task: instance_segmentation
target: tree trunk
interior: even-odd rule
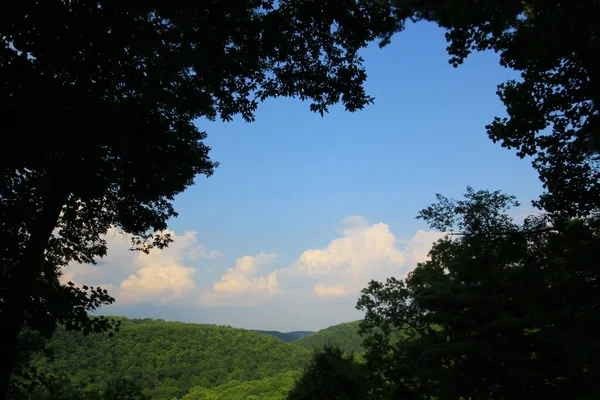
[[[0,350],[0,399],[6,399],[11,375],[16,358],[17,344],[18,335],[26,323],[26,317],[31,300],[35,293],[30,293],[32,283],[38,278],[42,271],[45,259],[45,253],[48,241],[57,223],[61,211],[69,196],[69,192],[64,184],[59,183],[54,180],[50,180],[50,191],[45,198],[44,205],[33,219],[29,230],[30,236],[21,260],[15,265],[7,268],[14,268],[10,281],[6,283],[9,287],[3,302],[0,314],[0,331],[4,337]]]

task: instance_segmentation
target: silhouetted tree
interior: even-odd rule
[[[446,37],[449,44],[450,63],[456,66],[462,64],[472,51],[493,50],[499,54],[501,65],[520,72],[522,77],[499,85],[497,93],[506,107],[507,117],[496,117],[487,127],[489,137],[503,146],[516,150],[519,156],[531,158],[546,189],[545,193],[537,203],[546,211],[563,213],[569,216],[584,216],[600,207],[600,63],[596,55],[600,53],[600,27],[596,16],[600,14],[600,2],[596,0],[577,1],[493,0],[389,0],[394,3],[400,20],[407,18],[434,21],[447,30]]]
[[[464,200],[454,201],[439,195],[437,203],[421,211],[420,216],[436,230],[457,232],[437,242],[430,253],[431,260],[422,263],[404,280],[390,278],[384,283],[373,281],[365,288],[356,308],[367,311],[361,329],[369,338],[365,341],[367,368],[372,380],[380,385],[383,398],[396,399],[402,395],[423,399],[522,399],[533,398],[556,399],[590,399],[600,397],[600,343],[597,338],[597,327],[600,322],[600,224],[597,218],[554,220],[551,215],[531,216],[520,226],[507,215],[509,208],[517,204],[513,197],[498,192],[476,191],[469,189]],[[394,340],[394,333],[398,329],[410,333],[401,340]]]
[[[16,358],[10,383],[8,395],[11,399],[26,399],[30,398],[32,393],[37,391],[38,388],[44,390],[45,387],[52,385],[52,379],[44,373],[40,372],[32,360],[36,355],[43,355],[48,359],[52,357],[52,352],[47,347],[47,339],[43,337],[38,333],[26,328],[21,331],[17,341]]]
[[[493,50],[500,55],[500,64],[521,72],[521,79],[500,84],[497,91],[507,110],[507,118],[496,118],[486,128],[491,139],[531,160],[547,190],[535,204],[549,214],[529,218],[521,225],[516,224],[504,213],[515,199],[497,193],[469,191],[465,201],[453,202],[440,196],[440,203],[420,213],[435,229],[445,230],[457,223],[462,235],[449,237],[434,246],[431,261],[422,264],[405,280],[389,279],[386,283],[372,282],[357,305],[368,312],[363,331],[369,332],[367,360],[372,379],[381,383],[381,396],[389,398],[404,396],[448,398],[597,398],[600,392],[597,385],[600,354],[592,326],[598,322],[598,240],[600,201],[600,143],[599,130],[600,64],[594,55],[600,52],[600,26],[594,16],[600,12],[600,2],[456,0],[392,0],[398,19],[431,20],[445,28],[451,65],[459,66],[472,51]],[[392,341],[392,330],[409,332],[408,340]]]
[[[0,318],[4,340],[0,350],[0,396],[4,396],[15,356],[16,339],[25,325],[48,336],[58,323],[86,332],[108,330],[112,322],[87,316],[88,312],[114,300],[102,289],[59,284],[60,267],[72,261],[89,263],[106,253],[106,244],[101,238],[112,225],[131,235],[133,248],[145,251],[152,247],[162,248],[171,241],[164,232],[167,220],[177,215],[172,205],[173,197],[192,184],[195,175],[211,175],[216,164],[208,158],[209,148],[201,142],[206,136],[193,123],[200,118],[231,120],[235,114],[251,122],[259,102],[271,97],[290,96],[309,101],[311,110],[323,114],[331,105],[341,102],[348,111],[357,111],[373,100],[362,89],[366,76],[358,50],[378,37],[387,38],[398,26],[380,0],[327,0],[318,2],[294,0],[254,0],[193,2],[188,4],[164,1],[52,1],[2,3],[0,7],[0,130],[7,139],[0,148]]]
[[[288,395],[288,400],[362,400],[368,398],[368,388],[365,371],[362,365],[356,361],[353,354],[345,355],[341,348],[326,346],[321,349],[315,350],[309,364]]]

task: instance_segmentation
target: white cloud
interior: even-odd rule
[[[360,231],[365,229],[369,227],[368,219],[362,216],[358,216],[354,215],[355,216],[349,216],[345,218],[341,221],[342,223],[342,227],[336,231],[345,236],[351,236],[353,232]]]
[[[344,229],[345,237],[334,239],[325,249],[309,250],[302,253],[296,265],[299,270],[316,277],[341,271],[347,272],[351,269],[355,272],[366,267],[368,263],[385,262],[400,265],[405,262],[405,256],[403,252],[396,248],[396,238],[390,231],[388,225],[381,223],[365,227]]]
[[[172,231],[168,231],[174,241],[164,250],[153,250],[148,254],[130,251],[130,242],[127,236],[119,233],[115,228],[111,228],[105,237],[108,247],[108,255],[99,261],[99,265],[84,265],[73,262],[63,269],[62,281],[82,282],[91,285],[109,287],[109,293],[115,297],[118,303],[127,304],[145,302],[152,302],[163,303],[181,299],[187,294],[195,290],[196,286],[192,278],[196,270],[186,265],[189,261],[201,258],[213,259],[221,255],[220,251],[206,251],[204,247],[197,243],[196,233],[188,230],[181,236]]]
[[[297,260],[286,267],[258,273],[273,262],[274,255],[262,253],[256,256],[245,256],[237,260],[235,267],[229,268],[219,281],[213,284],[211,289],[202,294],[201,303],[205,305],[235,305],[246,306],[262,304],[277,295],[275,302],[280,302],[285,298],[294,298],[300,301],[312,298],[325,299],[346,296],[354,301],[360,292],[371,279],[382,280],[391,276],[402,278],[420,262],[425,260],[433,242],[443,236],[438,232],[419,231],[400,248],[400,242],[385,223],[378,223],[370,225],[364,217],[353,216],[342,220],[342,228],[338,230],[341,237],[335,238],[323,248],[311,249],[302,252]]]
[[[211,259],[215,259],[220,257],[223,255],[221,251],[217,250],[213,250],[208,252],[204,249],[204,247],[200,245],[197,245],[189,249],[188,256],[189,259],[194,260],[201,258]],[[186,232],[186,234],[188,233],[190,232]]]
[[[413,269],[419,262],[423,262],[429,259],[428,254],[432,247],[433,243],[442,238],[445,234],[440,232],[419,230],[408,242],[405,252],[409,266],[410,265]],[[400,277],[404,279],[404,276]]]
[[[346,290],[344,286],[340,284],[336,285],[328,286],[318,283],[313,287],[313,293],[318,297],[335,297],[342,296],[346,295]]]
[[[177,299],[181,299],[184,295],[196,288],[195,282],[191,279],[196,270],[176,264],[172,265],[151,264],[138,270],[135,274],[130,275],[127,279],[121,282],[119,299],[121,302],[134,303],[150,299],[155,299],[162,303],[169,302]]]
[[[113,230],[107,235],[109,253],[98,266],[71,264],[64,269],[63,281],[71,280],[77,283],[106,287],[117,300],[117,306],[125,306],[124,310],[135,310],[143,305],[173,303],[179,307],[186,304],[190,313],[218,313],[217,308],[228,307],[225,315],[232,317],[236,313],[257,321],[262,319],[267,308],[271,320],[284,318],[304,323],[315,318],[324,323],[361,318],[354,307],[360,292],[371,279],[382,280],[391,276],[402,278],[427,256],[433,242],[443,235],[438,232],[418,231],[410,239],[402,240],[393,233],[388,225],[382,222],[371,224],[363,217],[353,215],[343,220],[335,238],[322,246],[299,252],[295,261],[277,266],[275,254],[261,252],[255,255],[241,256],[215,280],[210,281],[220,266],[213,261],[198,263],[193,260],[216,258],[221,252],[207,250],[198,243],[195,232],[186,232],[180,235],[171,232],[174,242],[164,251],[152,251],[149,255],[128,251],[130,243],[126,237]]]
[[[388,276],[396,275],[407,267],[407,252],[397,247],[397,240],[387,224],[379,223],[369,225],[363,217],[354,217],[344,220],[344,228],[340,231],[344,236],[333,240],[324,248],[307,250],[302,253],[299,258],[286,272],[292,275],[300,273],[314,279],[319,284],[329,287],[336,287],[340,285],[345,288],[344,293],[358,293],[372,279],[382,279]]]
[[[259,303],[279,292],[279,286],[277,281],[278,271],[274,271],[264,276],[256,276],[257,272],[262,268],[272,263],[276,257],[274,253],[261,253],[255,256],[245,256],[236,260],[235,267],[229,268],[219,281],[213,284],[211,289],[204,292],[201,296],[201,303],[207,305],[230,305],[234,304],[245,305],[250,305]]]

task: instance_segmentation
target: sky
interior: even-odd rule
[[[402,278],[427,256],[428,249],[442,233],[431,231],[423,221],[414,219],[419,210],[434,202],[436,192],[452,198],[462,196],[466,188],[499,190],[516,195],[523,205],[514,215],[517,219],[534,210],[529,203],[543,191],[529,160],[523,160],[486,137],[485,126],[496,116],[505,116],[504,108],[496,94],[496,85],[519,75],[499,66],[495,53],[476,53],[457,69],[448,64],[444,32],[430,23],[411,24],[382,49],[375,44],[363,50],[368,76],[366,89],[376,102],[353,114],[335,106],[325,117],[310,112],[307,103],[294,99],[271,99],[261,105],[252,124],[238,118],[230,123],[198,121],[199,129],[208,132],[207,144],[212,148],[211,158],[220,163],[212,177],[198,176],[194,185],[174,200],[179,216],[168,223],[175,242],[166,250],[143,255],[127,251],[127,239],[113,229],[106,237],[110,253],[95,266],[74,264],[65,267],[63,279],[81,284],[102,285],[117,299],[115,304],[101,309],[100,314],[226,325],[239,328],[288,331],[314,330],[362,318],[355,306],[361,290],[371,279]]]

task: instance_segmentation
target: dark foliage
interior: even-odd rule
[[[342,349],[346,353],[363,353],[362,343],[363,339],[358,332],[360,321],[355,321],[348,323],[343,323],[326,328],[295,341],[294,344],[310,350],[316,350],[328,346]]]
[[[327,346],[315,351],[310,362],[288,396],[287,400],[363,400],[368,398],[368,388],[363,365],[357,362],[352,354],[345,356],[343,350],[335,347]]]
[[[391,0],[401,21],[406,18],[434,21],[447,30],[448,50],[451,64],[458,66],[474,51],[492,50],[500,55],[500,63],[521,73],[520,79],[499,84],[497,93],[506,107],[507,117],[497,117],[486,127],[490,138],[508,148],[515,149],[519,157],[530,157],[547,191],[536,204],[550,212],[558,212],[571,216],[585,216],[600,207],[600,61],[596,55],[600,53],[600,26],[596,17],[600,12],[600,0],[573,1],[553,0],[545,1],[513,0]]]
[[[333,104],[342,103],[349,112],[361,109],[372,100],[362,88],[367,75],[357,51],[374,39],[387,37],[398,27],[388,10],[377,0],[277,1],[246,0],[181,3],[158,1],[52,1],[4,3],[0,6],[0,130],[9,138],[0,149],[0,323],[6,338],[0,352],[0,396],[4,396],[15,357],[16,340],[24,326],[49,336],[58,324],[86,333],[105,331],[115,326],[108,320],[87,317],[89,312],[114,300],[103,289],[71,286],[59,284],[60,267],[70,262],[90,263],[108,251],[102,237],[112,225],[131,235],[133,248],[144,251],[168,245],[171,239],[164,232],[167,220],[177,215],[172,205],[173,198],[192,184],[196,175],[211,175],[216,164],[208,158],[209,149],[202,141],[206,135],[193,123],[200,118],[231,120],[236,114],[251,122],[260,100],[287,95],[309,101],[311,110],[323,114]]]
[[[600,225],[597,219],[554,220],[548,215],[530,217],[521,225],[515,223],[506,213],[515,202],[513,198],[498,192],[468,190],[464,200],[454,201],[439,195],[437,203],[419,213],[434,228],[459,232],[439,241],[430,252],[431,260],[420,264],[405,281],[390,278],[384,283],[374,281],[365,289],[357,307],[367,312],[361,329],[371,336],[365,341],[367,368],[378,397],[391,399],[406,395],[422,399],[520,399],[533,398],[556,399],[590,399],[600,397],[600,347],[595,328],[600,321],[600,270]],[[399,328],[410,333],[403,341],[392,340],[392,333]]]

